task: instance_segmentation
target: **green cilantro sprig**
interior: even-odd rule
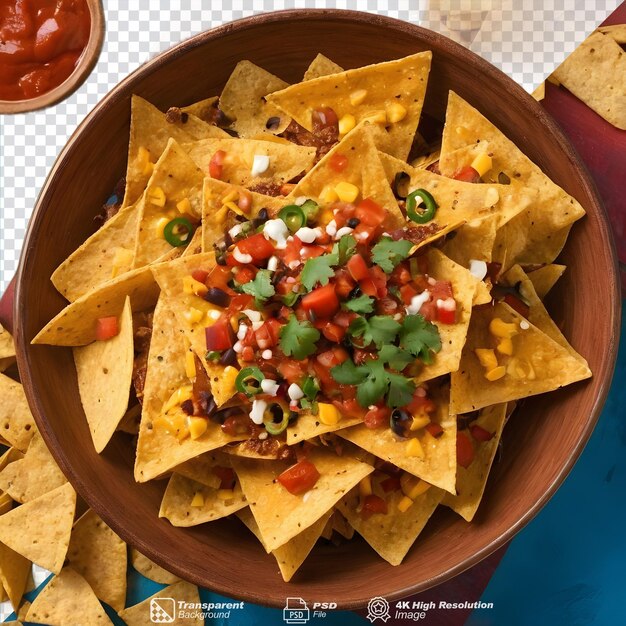
[[[332,268],[340,265],[344,265],[351,256],[353,256],[356,250],[356,240],[350,235],[344,235],[333,247],[332,252],[324,255],[309,259],[305,263],[300,278],[302,285],[310,292],[318,283],[322,286],[326,285],[333,276],[335,272]]]
[[[268,298],[272,297],[275,293],[275,289],[271,281],[272,273],[268,270],[262,269],[257,272],[254,280],[244,284],[240,287],[242,292],[255,297],[255,302],[258,307],[262,306]]]
[[[290,356],[297,360],[302,360],[316,351],[316,343],[320,338],[320,334],[318,330],[314,328],[310,322],[306,321],[299,321],[295,315],[291,315],[287,324],[282,327],[280,331],[280,348],[286,356]]]
[[[348,328],[348,333],[353,337],[360,338],[361,342],[364,347],[374,343],[379,350],[385,344],[393,342],[401,328],[401,324],[396,321],[390,316],[380,315],[373,316],[368,319],[364,317],[358,317],[351,322]]]
[[[440,336],[437,327],[419,314],[405,316],[399,336],[399,346],[427,364],[431,364],[433,359],[433,355],[441,350],[442,345]]]
[[[380,267],[386,273],[391,273],[395,268],[398,265],[409,256],[410,250],[414,247],[413,243],[407,240],[401,240],[395,241],[387,237],[383,237],[372,249],[372,261]]]

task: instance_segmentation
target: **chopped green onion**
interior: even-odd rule
[[[288,205],[279,212],[278,216],[287,226],[290,232],[294,233],[306,224],[306,219],[305,214],[301,207],[294,205]]]
[[[319,384],[315,378],[309,375],[302,384],[301,388],[304,394],[308,399],[312,401],[316,398],[317,394],[320,390]]]
[[[171,220],[164,228],[163,234],[165,239],[171,246],[176,247],[187,245],[192,239],[195,229],[191,222],[187,219],[183,217],[178,217]]]
[[[407,196],[406,203],[407,216],[413,221],[419,224],[424,224],[430,221],[434,218],[438,206],[432,195],[424,189],[419,189],[412,192]],[[425,209],[418,212],[417,210],[423,204]],[[417,198],[420,199],[419,203]]]
[[[264,424],[267,432],[272,435],[277,435],[283,432],[288,426],[290,418],[290,412],[279,403],[274,403],[269,405],[264,414]],[[274,412],[277,408],[280,411],[281,421],[276,423]]]
[[[246,367],[240,371],[235,380],[235,386],[238,391],[243,393],[248,396],[256,395],[261,392],[261,388],[260,383],[266,378],[258,367]]]

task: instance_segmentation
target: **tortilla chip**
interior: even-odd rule
[[[161,584],[170,585],[180,581],[180,578],[169,572],[149,559],[134,548],[131,548],[131,563],[135,570],[148,579]]]
[[[388,426],[374,430],[360,425],[337,432],[337,434],[381,459],[387,461],[435,486],[455,494],[456,458],[456,416],[450,413],[445,390],[435,390],[432,396],[438,408],[433,420],[443,428],[443,434],[436,439],[426,432],[420,438],[424,453],[423,457],[407,455],[407,440],[398,438]]]
[[[181,442],[175,434],[158,425],[158,418],[162,415],[163,407],[177,389],[190,383],[185,370],[185,349],[183,332],[178,324],[170,303],[166,298],[162,297],[157,304],[154,315],[146,381],[144,390],[143,409],[137,447],[135,466],[135,478],[139,483],[155,478],[190,459],[220,447],[236,439],[225,434],[219,425],[209,422],[207,431],[198,439],[185,438]]]
[[[613,38],[618,44],[626,44],[626,24],[613,24],[615,25],[601,26],[596,30]]]
[[[141,404],[135,404],[127,410],[118,425],[116,430],[133,435],[137,435],[139,431],[139,427],[141,419]]]
[[[132,380],[134,356],[133,323],[130,300],[127,297],[120,317],[119,332],[115,337],[105,341],[96,341],[86,346],[74,348],[74,356],[80,397],[95,448],[98,453],[102,452],[110,440],[127,410]]]
[[[276,479],[290,464],[280,461],[267,461],[261,464],[253,460],[232,457],[232,463],[257,524],[267,550],[274,550],[311,526],[333,507],[337,500],[373,470],[371,466],[346,456],[338,457],[333,453],[320,449],[311,450],[308,457],[318,470],[320,477],[314,487],[303,495],[291,495]]]
[[[312,110],[322,106],[332,108],[340,119],[345,115],[353,115],[358,123],[376,114],[387,116],[393,113],[393,107],[402,107],[405,116],[395,123],[388,122],[376,135],[377,147],[383,151],[403,159],[407,158],[416,132],[423,104],[431,61],[432,53],[427,51],[400,59],[367,66],[321,77],[287,87],[268,96],[267,100],[281,109],[309,131],[313,131]],[[351,95],[360,90],[366,90],[365,98],[358,104],[351,104]]]
[[[507,405],[503,403],[483,408],[474,422],[494,435],[489,441],[478,443],[474,458],[468,468],[458,465],[457,469],[456,490],[456,495],[446,493],[442,503],[452,509],[467,521],[471,522],[477,511],[485,489],[489,473],[498,448],[505,422]]]
[[[173,526],[182,527],[190,527],[225,517],[247,506],[247,502],[238,483],[230,494],[226,494],[226,490],[212,488],[178,474],[174,473],[169,481],[160,507],[159,516],[168,519]],[[191,503],[194,499],[201,501],[196,506]]]
[[[193,115],[199,119],[212,125],[215,108],[218,104],[219,98],[218,96],[214,96],[199,101],[190,105],[181,108],[181,112]]]
[[[151,626],[164,614],[171,614],[174,610],[173,620],[169,620],[181,626],[204,626],[202,611],[185,611],[181,609],[181,613],[189,613],[191,617],[184,617],[179,613],[178,606],[180,602],[184,605],[199,605],[200,599],[198,588],[190,583],[181,581],[162,589],[153,595],[139,603],[123,610],[118,613],[127,626]],[[162,601],[162,613],[157,609]],[[174,599],[175,607],[171,605],[170,599]],[[153,620],[151,615],[155,615],[157,619]]]
[[[527,274],[528,278],[532,283],[536,293],[540,300],[544,300],[546,296],[562,275],[566,269],[566,265],[548,264]]]
[[[295,422],[290,423],[287,429],[287,443],[291,445],[323,434],[332,432],[358,424],[363,421],[363,417],[358,417],[343,415],[337,424],[331,425],[325,424],[320,422],[318,416],[306,411],[302,411]]]
[[[500,217],[496,214],[481,219],[469,221],[455,231],[454,236],[446,240],[441,249],[450,259],[465,267],[469,267],[471,260],[481,260],[489,263],[492,259],[492,252],[496,236],[497,227]]]
[[[392,565],[399,565],[423,529],[436,508],[443,498],[445,492],[435,487],[430,487],[427,491],[416,498],[411,506],[404,513],[398,509],[398,505],[404,494],[399,490],[386,494],[377,482],[373,481],[373,493],[386,500],[388,509],[387,514],[374,514],[365,521],[357,509],[360,502],[359,488],[354,489],[340,500],[337,507],[346,518],[350,524],[380,556]]]
[[[330,510],[323,515],[319,520],[284,544],[271,552],[277,562],[284,581],[288,583],[310,553],[334,511]],[[236,514],[244,524],[259,540],[266,549],[264,541],[254,517],[248,506]]]
[[[475,109],[453,92],[450,92],[443,135],[439,169],[444,176],[453,176],[458,169],[471,164],[473,157],[469,152],[463,161],[455,150],[476,150],[473,145],[487,140],[494,164],[487,177],[492,176],[496,182],[502,172],[512,181],[516,182],[532,193],[537,193],[532,203],[507,223],[498,234],[505,242],[503,248],[507,250],[507,268],[516,263],[551,263],[556,257],[564,245],[569,225],[584,215],[584,210],[578,202],[552,181],[499,130]]]
[[[232,120],[231,129],[235,130],[240,137],[245,138],[253,137],[261,133],[272,134],[281,134],[291,121],[278,107],[266,100],[265,96],[271,93],[285,88],[289,84],[247,60],[239,62],[236,66],[223,89],[219,102],[220,108],[227,117]],[[271,130],[268,129],[268,120],[274,117],[280,118],[278,124],[273,125]]]
[[[14,343],[11,335],[0,323],[0,372],[5,370],[16,361],[15,355],[16,356]]]
[[[98,626],[109,625],[113,626],[100,603],[86,580],[70,567],[66,567],[46,585],[32,603],[26,617],[27,622],[44,623],[53,626],[66,626],[70,624],[74,626]]]
[[[22,385],[7,376],[0,374],[0,396],[2,400],[0,407],[0,430],[4,439],[19,450],[25,453],[30,441],[37,429],[26,399]]]
[[[30,561],[0,542],[0,582],[9,599],[14,610],[18,610],[22,597],[25,592],[32,565]]]
[[[4,470],[8,465],[17,461],[24,458],[24,454],[18,449],[12,447],[5,451],[0,458],[0,471]]]
[[[143,311],[154,306],[159,294],[159,289],[149,268],[146,267],[130,271],[98,287],[94,290],[82,296],[66,307],[49,322],[35,337],[31,343],[70,346],[86,345],[96,340],[96,323],[98,318],[121,315],[127,296],[130,299],[133,311]]]
[[[174,472],[208,487],[215,489],[219,488],[221,481],[216,474],[212,471],[214,466],[219,464],[217,459],[223,460],[219,454],[209,452],[189,460],[174,468]],[[219,452],[226,451],[224,449]]]
[[[572,356],[569,350],[556,342],[534,325],[529,323],[506,304],[498,302],[494,307],[474,310],[459,370],[452,374],[451,383],[450,410],[458,414],[470,412],[495,403],[501,403],[547,392],[590,377],[591,373],[583,358]],[[513,357],[499,357],[499,364],[505,366],[507,371],[503,378],[490,382],[485,377],[485,371],[474,352],[476,348],[495,348],[494,339],[489,330],[489,323],[496,317],[519,326],[521,321],[530,326],[527,330],[520,329],[518,334],[513,337]]]
[[[165,149],[170,137],[180,143],[210,137],[218,137],[226,135],[224,131],[197,118],[193,115],[188,115],[186,122],[167,122],[165,114],[139,96],[133,94],[131,105],[131,122],[125,194],[122,206],[127,207],[136,202],[142,195],[152,173],[152,166],[159,158]],[[143,150],[147,150],[149,158],[147,162],[142,161],[141,154]]]
[[[14,509],[0,517],[0,541],[34,563],[55,573],[60,572],[67,552],[76,504],[76,494],[69,482],[49,492]]]
[[[94,511],[89,510],[76,522],[72,531],[67,557],[72,568],[88,582],[96,596],[117,611],[122,610],[125,604],[126,589],[127,551],[126,545],[97,515]]]
[[[315,148],[297,145],[292,143],[283,144],[275,141],[265,141],[254,139],[240,139],[228,137],[217,139],[209,139],[183,144],[182,147],[201,170],[208,173],[210,160],[219,149],[226,153],[220,179],[224,182],[253,188],[255,185],[269,183],[283,184],[308,171],[313,164],[316,154]],[[252,169],[255,156],[269,156],[269,166],[262,174],[252,175]]]
[[[23,459],[11,463],[0,472],[0,489],[8,493],[15,502],[24,503],[35,499],[64,484],[66,479],[53,458],[39,433],[35,433]]]
[[[0,493],[0,515],[4,514],[11,510],[13,506],[13,501],[9,494],[5,493]]]
[[[25,620],[26,616],[31,605],[31,602],[25,600],[20,607],[16,614],[19,621],[12,623],[18,625]]]
[[[611,35],[600,32],[594,32],[569,55],[553,74],[560,83],[602,117],[618,129],[626,130],[626,55],[618,42]]]
[[[321,53],[318,53],[309,66],[304,74],[303,81],[306,81],[321,77],[339,73],[344,71],[343,68]]]

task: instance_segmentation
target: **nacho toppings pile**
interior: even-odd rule
[[[103,209],[103,225],[53,273],[52,282],[71,303],[39,333],[33,342],[73,346],[81,397],[96,450],[102,451],[119,430],[136,438],[135,480],[141,482],[169,476],[160,514],[176,526],[193,526],[235,514],[275,557],[284,580],[290,580],[320,538],[336,542],[358,532],[388,563],[399,565],[439,504],[447,505],[469,522],[478,508],[505,423],[517,400],[590,377],[587,362],[570,347],[541,302],[566,268],[554,263],[574,222],[585,214],[578,202],[555,184],[490,122],[454,92],[450,93],[444,126],[421,113],[432,56],[427,51],[394,61],[346,71],[319,54],[300,83],[290,85],[248,61],[239,62],[221,95],[163,113],[139,97],[133,97],[127,174]]]

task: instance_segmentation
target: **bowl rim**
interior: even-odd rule
[[[566,461],[541,497],[512,525],[466,559],[419,583],[409,584],[386,595],[387,600],[397,600],[441,584],[474,566],[511,540],[521,529],[533,519],[554,494],[570,472],[593,432],[611,385],[617,355],[621,306],[616,249],[607,215],[591,175],[570,141],[548,112],[514,80],[483,58],[441,34],[402,20],[359,10],[326,9],[291,9],[257,14],[230,22],[197,34],[162,52],[135,70],[109,91],[79,125],[57,157],[38,196],[28,228],[20,258],[15,291],[14,318],[18,365],[29,404],[43,437],[61,468],[79,494],[89,492],[80,472],[71,468],[65,459],[55,433],[48,424],[36,393],[30,371],[31,356],[27,349],[29,345],[20,318],[24,289],[22,282],[27,271],[32,243],[37,237],[43,212],[44,199],[63,165],[66,156],[88,126],[105,112],[110,104],[126,96],[127,87],[141,74],[158,70],[163,65],[210,40],[218,39],[232,31],[269,23],[276,24],[320,19],[326,17],[335,21],[364,21],[376,27],[398,30],[417,38],[426,46],[445,43],[454,52],[468,55],[479,71],[506,84],[527,111],[552,135],[563,156],[580,174],[581,183],[593,204],[600,232],[610,247],[608,251],[611,260],[608,278],[613,298],[607,310],[608,326],[613,332],[605,357],[605,374],[579,440],[569,453]],[[106,523],[130,545],[134,546],[159,565],[180,576],[202,586],[199,577],[193,577],[176,562],[167,562],[155,547],[134,536],[118,523],[115,515],[95,498],[86,498],[87,502]],[[248,588],[240,588],[236,596],[248,602],[279,608],[284,605],[284,597],[276,598],[261,597]],[[338,608],[350,610],[364,608],[370,597],[339,602]],[[232,595],[232,589],[217,582],[210,589],[227,596]]]
[[[81,86],[97,63],[103,45],[105,33],[105,18],[102,0],[85,0],[89,10],[91,19],[89,37],[86,45],[83,50],[73,71],[62,83],[50,90],[33,98],[18,100],[0,100],[0,114],[12,114],[32,112],[55,104],[68,97]]]

